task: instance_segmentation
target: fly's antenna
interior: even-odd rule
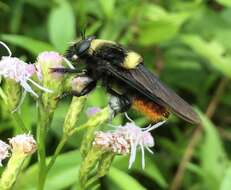
[[[84,41],[86,38],[86,27],[83,27],[82,34],[82,36],[81,36]]]
[[[5,47],[9,55],[10,58],[12,55],[12,53],[8,46],[3,42],[1,40],[0,43],[3,47]]]
[[[80,26],[77,32],[78,36],[80,36],[82,40],[85,40],[86,38],[86,27],[82,27]]]
[[[83,28],[82,32],[81,30],[81,36],[82,40],[86,39],[86,28]]]
[[[80,27],[80,28],[77,32],[78,36],[80,36],[82,40],[85,40],[86,38],[86,29],[84,27]]]

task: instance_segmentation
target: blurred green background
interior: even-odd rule
[[[6,0],[0,2],[0,39],[8,44],[14,55],[23,59],[28,62],[34,62],[38,53],[42,51],[53,50],[64,54],[69,42],[80,39],[79,31],[86,29],[87,35],[95,35],[99,38],[116,41],[140,53],[144,58],[146,66],[160,77],[162,81],[172,88],[182,97],[195,107],[201,114],[203,126],[193,126],[188,124],[175,116],[171,116],[167,123],[153,132],[155,139],[154,155],[146,154],[146,170],[141,170],[140,153],[138,153],[137,161],[132,169],[128,170],[128,157],[118,157],[114,162],[109,174],[100,181],[102,190],[141,190],[145,189],[152,190],[162,189],[211,190],[231,190],[231,167],[230,163],[231,149],[231,88],[229,84],[229,78],[231,78],[231,0],[116,0],[38,0]],[[78,135],[71,138],[48,177],[46,188],[50,190],[72,189],[76,182],[80,159],[77,149],[82,135]],[[47,142],[47,155],[52,155],[61,134],[61,125],[71,99],[66,99],[59,104]],[[0,137],[4,140],[20,132],[1,101],[0,108]],[[15,189],[20,190],[35,189],[36,183],[36,157],[33,157],[27,170],[21,175]],[[26,124],[34,131],[36,126],[36,119],[35,102],[28,95],[22,107],[21,115]],[[87,106],[97,105],[103,107],[108,103],[108,97],[103,89],[99,87],[89,97]],[[140,126],[144,126],[149,122],[138,114],[132,111],[128,113]],[[113,123],[120,124],[127,121],[123,116],[118,116]],[[8,54],[1,46],[0,56]]]

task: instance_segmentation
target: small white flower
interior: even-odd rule
[[[0,140],[0,166],[2,166],[2,160],[3,160],[8,157],[9,157],[9,152],[10,146],[4,142]]]
[[[22,135],[18,135],[10,139],[9,138],[9,142],[12,147],[12,151],[16,151],[29,155],[35,152],[37,148],[36,143],[36,142],[33,137],[32,135],[26,134],[20,134]]]
[[[29,82],[30,82],[37,87],[46,92],[51,92],[50,90],[43,87],[38,84],[31,79],[32,76],[37,72],[34,64],[28,64],[21,60],[15,57],[11,57],[11,53],[8,47],[2,42],[1,41],[2,46],[3,44],[5,48],[6,47],[9,52],[9,56],[3,56],[0,61],[0,76],[11,79],[20,84],[25,90],[26,91],[32,94],[37,97],[39,96],[34,92],[29,84]]]
[[[119,134],[125,138],[130,143],[131,147],[130,151],[129,168],[131,168],[131,167],[134,162],[135,161],[137,148],[139,148],[141,149],[142,159],[142,168],[146,167],[145,166],[145,158],[144,151],[145,147],[150,153],[153,153],[150,148],[154,146],[154,139],[151,134],[150,132],[151,130],[156,128],[163,124],[165,121],[161,122],[160,122],[152,126],[150,126],[146,128],[142,128],[138,127],[134,122],[125,123],[127,124],[124,126],[119,127],[116,131]]]
[[[124,126],[119,126],[115,131],[109,132],[97,132],[96,135],[95,139],[93,144],[98,146],[105,150],[115,152],[113,153],[122,154],[130,154],[129,164],[129,168],[132,168],[131,167],[134,162],[135,161],[137,148],[141,148],[142,160],[142,167],[144,170],[145,164],[145,157],[144,152],[146,148],[150,153],[153,153],[150,148],[154,146],[154,139],[151,134],[150,131],[158,127],[164,123],[166,121],[162,121],[152,126],[150,126],[146,128],[141,128],[139,127],[133,122],[126,123]]]

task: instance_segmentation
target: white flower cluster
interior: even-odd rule
[[[37,146],[36,148],[36,142],[33,137],[32,135],[26,134],[20,134],[22,135],[18,135],[10,139],[9,138],[9,142],[12,148],[12,151],[17,151],[21,152],[25,154],[33,154],[36,150]]]
[[[39,75],[38,74],[36,67],[34,64],[28,64],[25,62],[15,57],[11,57],[12,54],[7,46],[7,45],[0,41],[0,44],[4,46],[8,51],[9,52],[9,56],[3,56],[0,61],[0,76],[2,76],[5,78],[11,79],[20,84],[25,90],[25,91],[30,93],[37,97],[39,96],[33,91],[33,90],[29,84],[28,82],[32,83],[34,85],[40,89],[46,92],[51,92],[50,90],[43,87],[31,79],[31,77],[35,74]]]
[[[151,134],[150,131],[158,127],[164,123],[165,121],[156,124],[152,126],[150,126],[146,128],[141,128],[139,127],[133,122],[126,123],[124,126],[119,126],[115,131],[109,132],[101,132],[103,131],[96,132],[95,141],[94,139],[93,145],[97,146],[107,151],[110,151],[119,154],[124,154],[122,155],[129,154],[130,152],[129,167],[130,169],[131,167],[134,162],[135,161],[137,148],[141,148],[142,158],[142,168],[146,167],[145,166],[145,158],[144,151],[145,147],[150,153],[153,153],[150,148],[154,146],[154,139]]]
[[[106,132],[98,131],[100,132],[96,132],[95,140],[94,140],[93,144],[99,147],[100,147],[105,150],[110,151],[111,151],[118,154],[122,154],[122,155],[130,153],[130,143],[127,142],[124,138],[124,137],[119,134],[115,132]]]

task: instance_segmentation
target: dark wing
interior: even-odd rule
[[[171,111],[183,119],[193,124],[197,124],[200,123],[200,119],[198,116],[189,104],[180,97],[172,90],[165,85],[152,73],[143,66],[145,65],[140,64],[134,69],[126,70],[122,68],[113,66],[109,63],[106,63],[105,66],[107,71],[113,75],[115,77],[123,81],[131,87],[137,90],[142,94],[151,100],[163,106],[168,108]]]

